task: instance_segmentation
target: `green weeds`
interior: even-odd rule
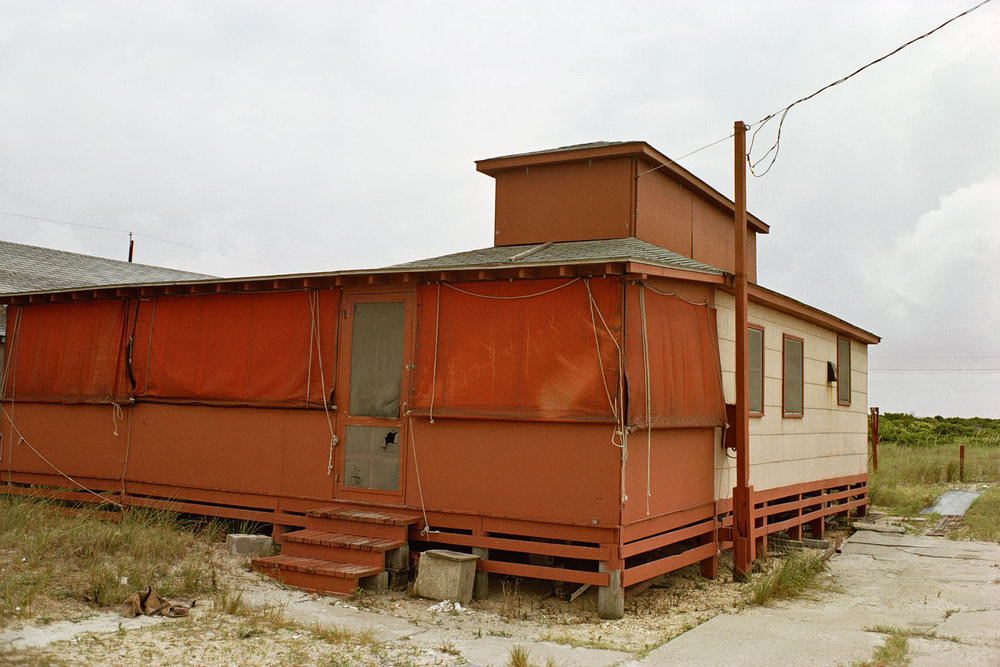
[[[752,580],[747,586],[746,604],[763,605],[775,600],[794,598],[817,586],[817,578],[827,567],[826,561],[819,553],[801,551],[791,551],[776,562],[772,568]]]

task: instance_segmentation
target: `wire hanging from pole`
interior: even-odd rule
[[[974,6],[956,15],[930,30],[908,41],[882,56],[871,61],[855,70],[849,74],[823,86],[814,92],[799,99],[753,123],[748,127],[756,127],[751,136],[751,140],[746,156],[748,166],[751,174],[755,177],[760,178],[767,174],[775,163],[780,147],[781,131],[787,114],[793,107],[809,100],[823,92],[844,82],[859,74],[870,67],[889,58],[909,46],[935,33],[954,21],[978,9],[993,0],[983,0]],[[754,162],[751,157],[756,137],[759,131],[771,120],[780,114],[775,141],[762,156]],[[754,169],[771,155],[771,159],[764,171],[757,173]]]

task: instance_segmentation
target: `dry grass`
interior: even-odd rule
[[[873,503],[890,508],[899,515],[916,514],[934,502],[939,494],[959,483],[959,446],[955,444],[945,444],[922,446],[904,446],[880,443],[878,450],[879,470],[870,472],[869,493]],[[1000,480],[1000,447],[990,444],[966,444],[966,456],[964,481],[972,483],[994,483]]]
[[[119,521],[108,521],[90,509],[68,513],[53,503],[0,495],[0,622],[41,612],[52,602],[75,601],[91,607],[108,607],[120,604],[130,593],[150,585],[165,597],[193,597],[217,590],[216,573],[210,545],[218,532],[210,523],[195,529],[181,530],[178,516],[174,513],[137,510],[125,512]]]
[[[509,652],[507,667],[536,667],[536,665],[530,661],[530,653],[523,645],[515,645]],[[544,662],[544,667],[558,667],[559,663],[549,658]]]

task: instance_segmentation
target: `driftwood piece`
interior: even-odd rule
[[[191,608],[195,606],[196,601],[192,599],[169,599],[161,597],[151,586],[147,586],[144,590],[133,593],[123,602],[120,608],[120,615],[127,617],[134,617],[142,615],[150,616],[179,617],[188,615]]]

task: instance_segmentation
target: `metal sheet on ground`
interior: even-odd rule
[[[922,514],[959,515],[964,515],[975,499],[983,492],[979,491],[953,490],[941,495],[937,500],[933,506],[922,510]]]

